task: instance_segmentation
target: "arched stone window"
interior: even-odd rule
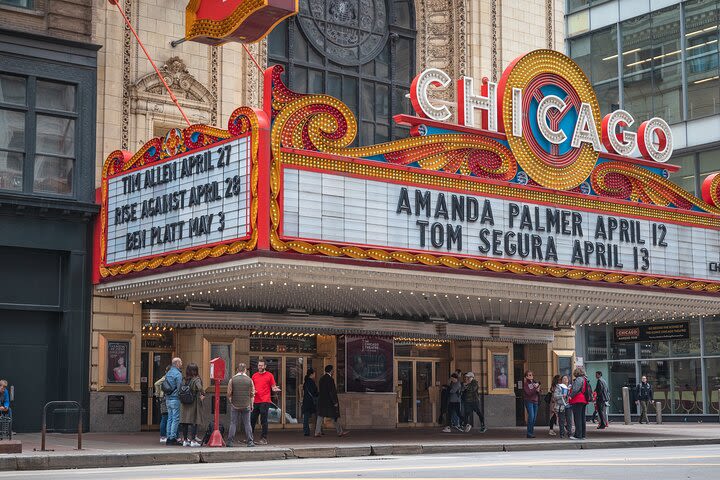
[[[358,120],[358,137],[361,145],[367,145],[407,136],[407,129],[393,124],[391,116],[401,113],[409,113],[410,105],[406,95],[415,72],[415,12],[413,0],[308,0],[300,2],[299,14],[277,26],[268,38],[268,64],[282,64],[285,68],[285,80],[293,90],[305,93],[326,93],[340,99],[353,110]]]

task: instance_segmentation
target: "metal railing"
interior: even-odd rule
[[[76,401],[51,401],[46,403],[43,409],[42,420],[41,443],[41,447],[40,451],[54,451],[51,449],[46,449],[47,419],[48,407],[53,406],[60,406],[60,405],[76,407],[78,414],[78,431],[77,450],[82,450],[82,433],[83,427],[82,418],[83,410],[80,404]]]

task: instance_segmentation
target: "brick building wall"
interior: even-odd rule
[[[34,34],[40,34],[62,39],[83,42],[91,42],[92,0],[30,0],[30,8],[25,8],[6,5],[0,2],[0,10],[3,20],[3,27]]]

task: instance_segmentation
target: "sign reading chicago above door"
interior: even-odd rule
[[[397,115],[394,121],[411,127],[411,137],[372,146],[350,147],[358,128],[354,116],[340,100],[324,95],[305,95],[290,91],[281,81],[282,68],[276,66],[266,78],[273,94],[271,244],[275,250],[351,258],[461,268],[715,292],[720,289],[718,273],[712,267],[720,258],[720,211],[716,206],[719,179],[708,179],[706,200],[700,200],[668,180],[668,172],[679,168],[665,163],[672,157],[672,131],[663,119],[654,118],[641,122],[635,131],[633,115],[620,109],[601,118],[594,91],[579,66],[559,52],[538,49],[519,58],[508,67],[497,85],[484,80],[478,93],[471,78],[457,80],[456,124],[448,123],[454,115],[447,103],[432,99],[433,91],[449,88],[452,79],[436,68],[421,72],[412,83],[411,100],[417,116]]]
[[[630,112],[618,110],[601,117],[595,93],[579,66],[559,52],[540,49],[522,56],[508,66],[497,85],[484,79],[478,87],[468,76],[457,80],[454,105],[437,97],[449,98],[451,79],[437,68],[421,72],[412,83],[410,97],[416,115],[397,115],[393,120],[409,129],[410,137],[370,146],[351,147],[357,132],[356,118],[343,101],[326,95],[293,93],[282,81],[282,66],[271,67],[265,71],[264,111],[241,107],[231,115],[227,130],[197,125],[150,140],[136,153],[114,151],[105,162],[99,196],[102,209],[97,228],[96,281],[203,262],[231,260],[249,250],[281,252],[436,267],[667,288],[708,293],[720,291],[720,175],[711,175],[704,181],[702,201],[668,180],[673,145],[671,128],[661,119],[635,120]]]

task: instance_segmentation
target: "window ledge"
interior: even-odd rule
[[[35,17],[41,17],[45,16],[45,12],[41,10],[31,9],[4,4],[0,3],[0,10],[4,10],[22,14]]]

